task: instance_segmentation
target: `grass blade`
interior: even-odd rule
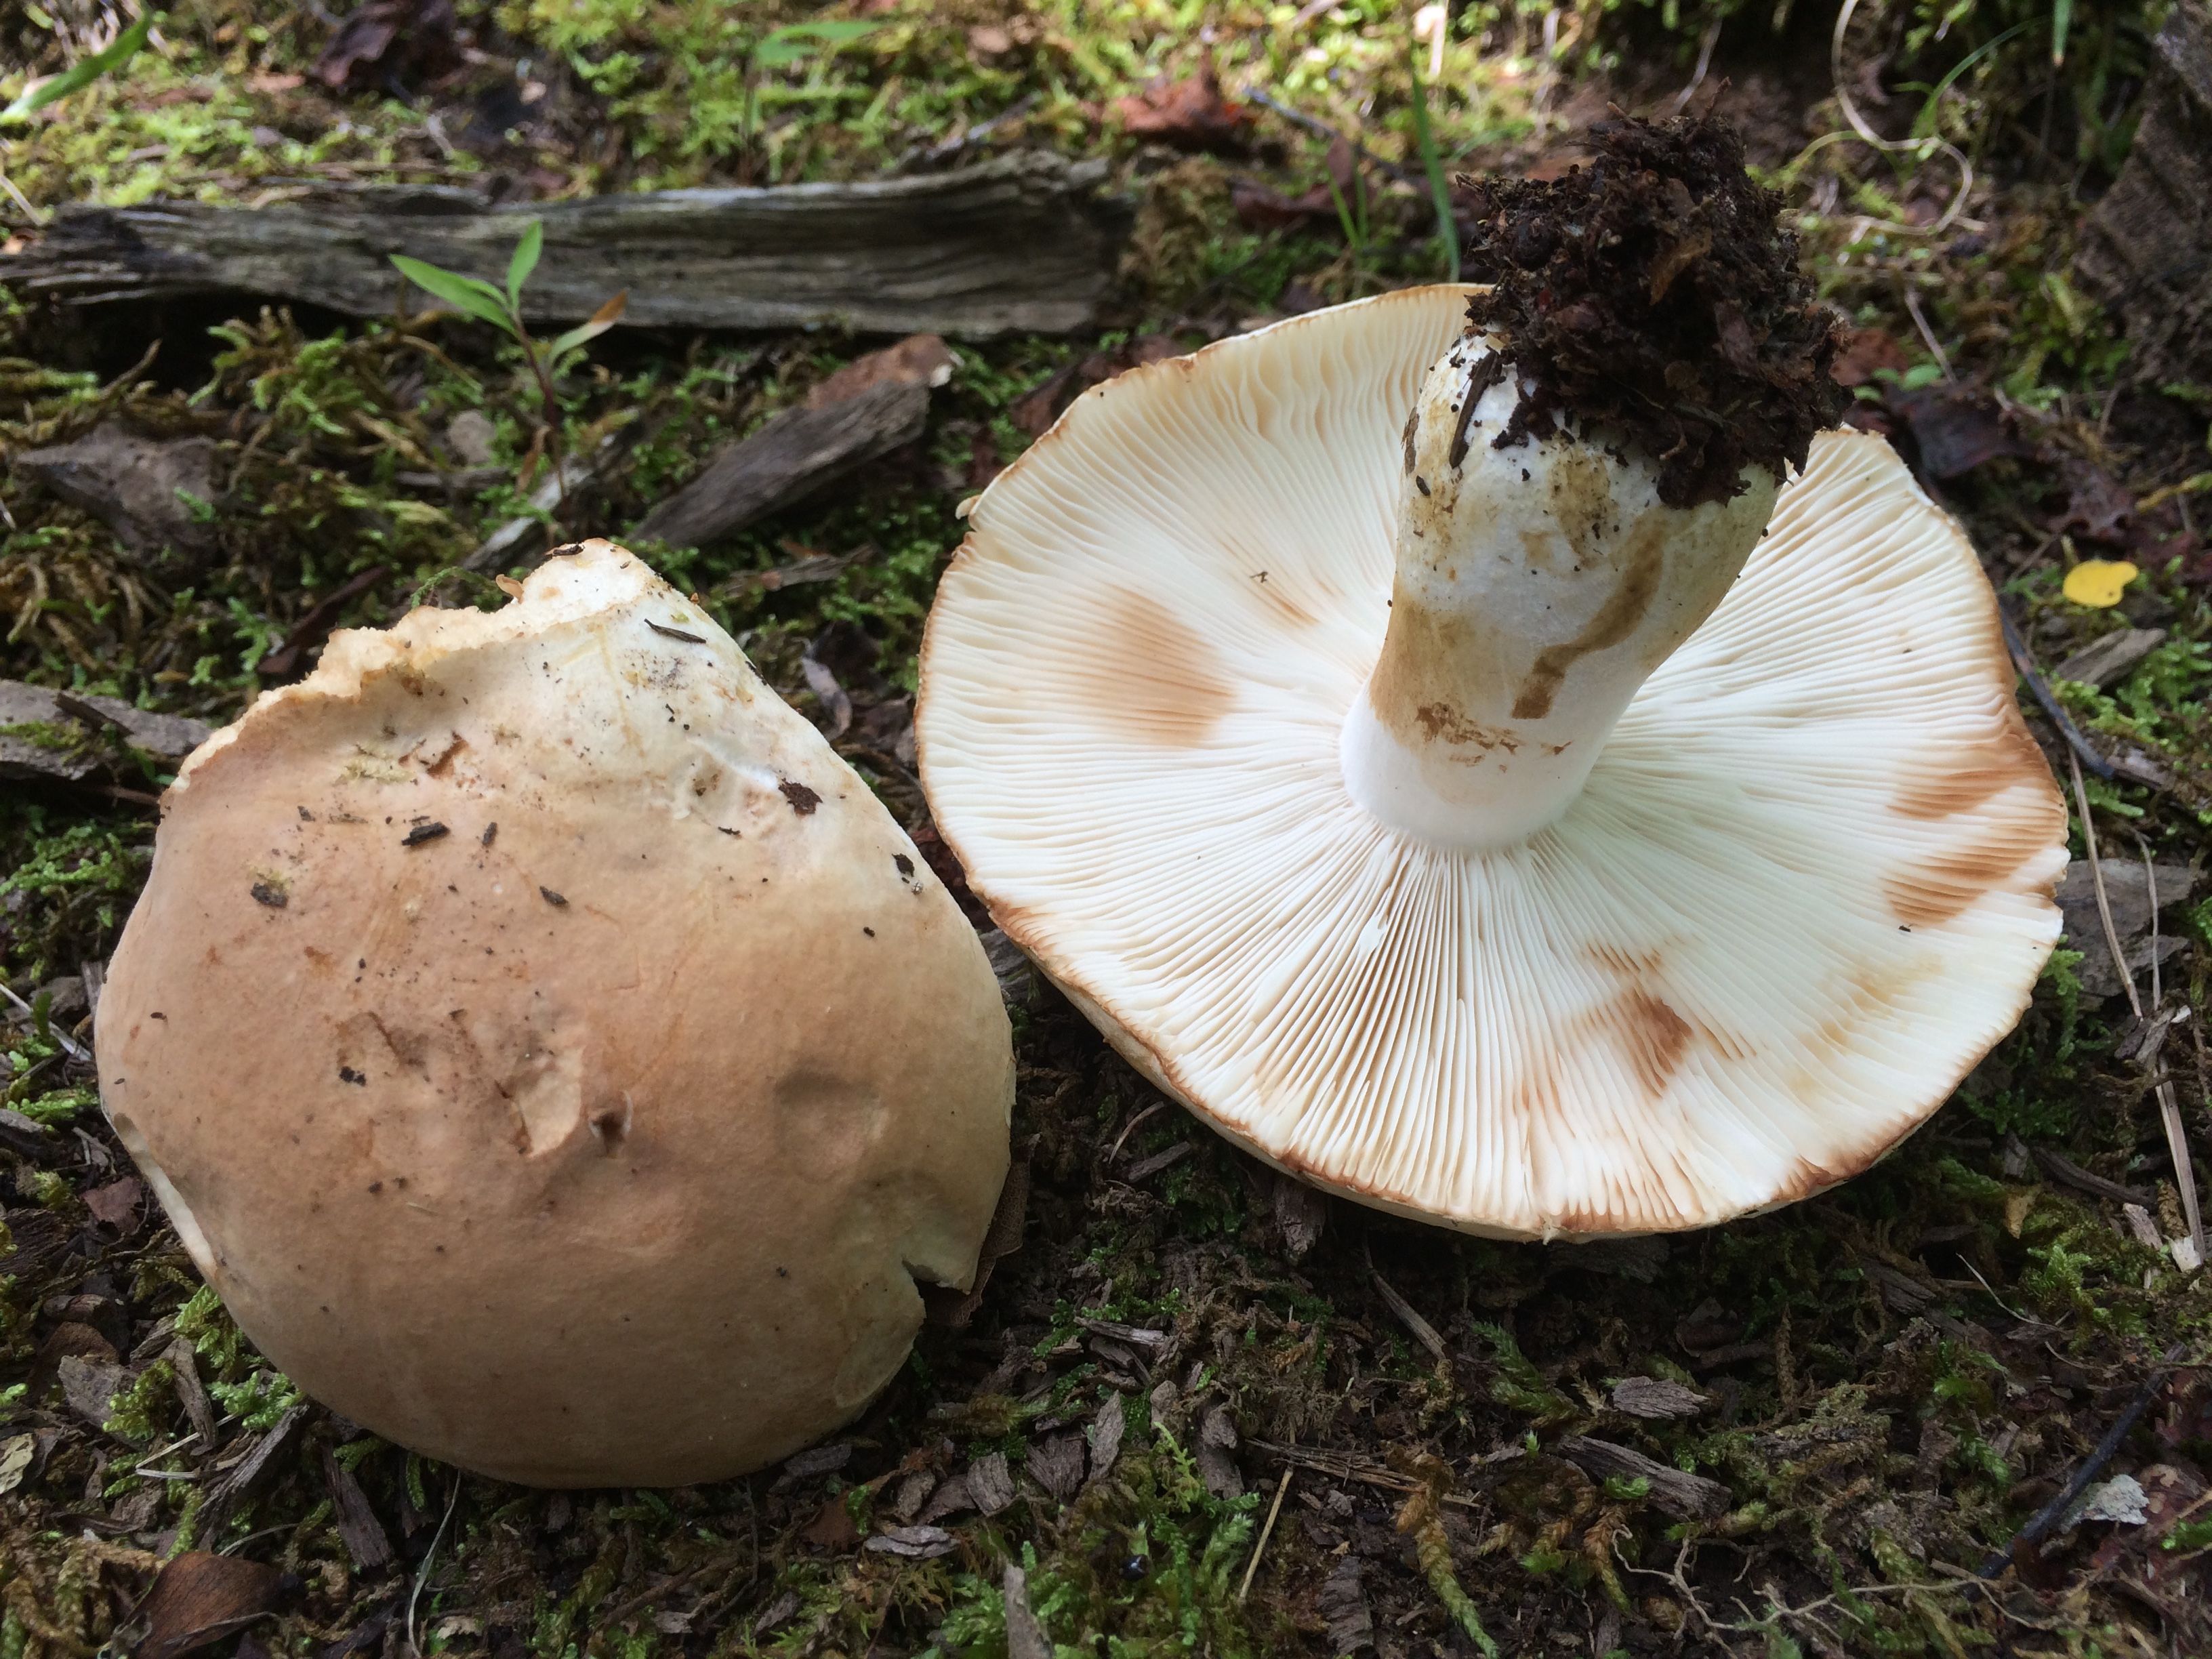
[[[1412,77],[1413,97],[1412,105],[1417,147],[1424,167],[1437,218],[1437,235],[1444,249],[1449,281],[1460,281],[1462,265],[1458,236],[1450,204],[1449,190],[1430,118],[1425,88],[1419,71],[1417,55],[1409,42],[1407,49],[1407,66]]]
[[[525,228],[511,257],[506,281],[507,299],[510,308],[519,313],[520,290],[539,261],[543,241],[542,221],[533,219]]]
[[[163,14],[147,12],[106,48],[82,59],[70,68],[27,89],[0,113],[0,125],[22,124],[39,110],[64,99],[104,76],[123,66],[138,52]]]

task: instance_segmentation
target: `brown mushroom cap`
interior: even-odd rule
[[[339,635],[308,682],[270,694],[197,753],[167,799],[151,878],[116,956],[100,1016],[99,1058],[107,1110],[240,1328],[307,1392],[398,1443],[499,1477],[547,1486],[693,1483],[775,1462],[854,1416],[897,1371],[923,1314],[915,1279],[966,1286],[1006,1171],[1012,1075],[1008,1025],[985,953],[956,906],[858,776],[757,678],[730,638],[620,549],[596,542],[534,574],[520,601],[496,612],[418,611],[389,632]]]

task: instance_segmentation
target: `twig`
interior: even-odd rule
[[[1370,1260],[1367,1264],[1372,1280],[1386,1304],[1417,1340],[1441,1363],[1448,1358],[1446,1345],[1439,1334],[1374,1267]]]
[[[2162,1360],[2143,1383],[2128,1408],[2106,1433],[2064,1488],[2020,1529],[2007,1549],[1991,1554],[1977,1571],[1977,1577],[1986,1579],[2001,1576],[2022,1546],[2036,1544],[2057,1525],[2112,1459],[2154,1400],[2184,1351],[2184,1345],[2177,1344],[2167,1350]]]
[[[1953,382],[1956,378],[1948,357],[1923,312],[1909,281],[1902,288],[1904,303],[1923,340],[1933,356],[1946,382]]]
[[[1975,180],[1974,171],[1966,155],[1950,142],[1935,137],[1911,141],[1887,140],[1874,131],[1861,114],[1846,90],[1842,57],[1844,38],[1859,0],[1843,0],[1832,36],[1830,52],[1832,88],[1840,111],[1856,138],[1882,154],[1910,153],[1921,161],[1938,149],[1955,163],[1960,173],[1960,186],[1951,204],[1933,224],[1924,228],[1896,222],[1871,221],[1881,228],[1902,234],[1936,235],[1948,230],[1962,213]]]
[[[2157,1080],[2154,1087],[2182,1199],[2185,1220],[2198,1267],[2206,1263],[2206,1241],[2191,1153],[2177,1097],[2169,1076]],[[2152,1006],[2154,1011],[2164,1005],[2160,946],[2159,899],[2154,859],[2147,843],[2138,833],[2135,837],[2143,861],[2150,917]]]
[[[419,1600],[434,1561],[437,1550],[453,1519],[462,1478],[459,1470],[455,1470],[446,1511],[425,1554],[409,1598],[406,1626],[408,1650],[416,1659],[423,1659],[416,1635],[416,1613]]]
[[[2109,951],[2135,1018],[2140,1023],[2145,1017],[2145,1009],[2136,986],[2112,915],[2089,805],[2078,761],[2069,754],[2069,764],[2099,912]],[[2159,1082],[2155,1090],[2177,1183],[2182,1191],[2191,1243],[2200,1267],[2205,1259],[2203,1224],[2196,1193],[2193,1164],[2178,1102],[2170,1079]],[[2154,875],[2148,894],[2156,929],[2156,890]],[[2148,848],[2143,848],[2147,871],[2150,869]],[[2155,965],[2156,936],[2154,932],[2153,960]]]
[[[2080,1190],[2124,1203],[2134,1203],[2148,1206],[2155,1202],[2155,1195],[2100,1176],[2057,1153],[2039,1147],[2032,1149],[2032,1156],[2048,1175]]]
[[[1411,170],[1373,154],[1361,143],[1323,122],[1278,100],[1262,89],[1243,88],[1239,95],[1285,119],[1316,135],[1336,142],[1345,143],[1358,156],[1403,184],[1418,185],[1419,181]]]
[[[2118,775],[2112,764],[2091,747],[2050,691],[2009,615],[2000,604],[1999,613],[2005,641],[2014,666],[2072,751],[2101,780],[2112,782]]]
[[[1673,101],[1670,112],[1678,116],[1683,112],[1705,80],[1722,29],[1723,15],[1716,15],[1704,32],[1692,78]]]
[[[1295,1473],[1295,1466],[1286,1464],[1267,1518],[1240,1587],[1237,1600],[1240,1606],[1245,1602]]]
[[[1346,1454],[1317,1451],[1254,1438],[1249,1444],[1286,1463],[1313,1471],[1335,1480],[1352,1481],[1401,1493],[1409,1493],[1418,1489],[1419,1483],[1383,1466],[1368,1462]],[[1470,1509],[1479,1508],[1476,1499],[1460,1493],[1445,1493],[1439,1500],[1447,1506]]]

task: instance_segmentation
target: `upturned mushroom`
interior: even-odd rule
[[[936,822],[995,919],[1152,1081],[1277,1167],[1382,1208],[1497,1237],[1568,1237],[1692,1227],[1792,1200],[1860,1171],[1927,1117],[2021,1013],[2060,926],[2050,889],[2065,863],[2063,809],[2016,707],[1994,597],[1968,541],[1878,437],[1836,429],[1830,329],[1731,133],[1696,123],[1613,125],[1591,166],[1553,183],[1490,186],[1472,264],[1488,287],[1418,289],[1310,314],[1128,374],[1089,394],[977,501],[929,625],[917,727]]]
[[[99,1015],[98,1056],[105,1107],[201,1270],[247,1334],[307,1392],[392,1441],[495,1476],[546,1486],[696,1483],[778,1460],[854,1416],[898,1370],[923,1314],[915,1281],[968,1286],[1006,1168],[1012,1074],[1009,1027],[987,956],[958,908],[859,776],[758,677],[725,632],[617,546],[593,541],[547,561],[498,611],[418,610],[388,630],[340,633],[306,682],[270,692],[191,756],[167,797],[151,877],[117,951]]]

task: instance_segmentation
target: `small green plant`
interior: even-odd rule
[[[566,364],[590,342],[614,326],[626,310],[627,289],[605,302],[586,321],[545,343],[531,334],[521,313],[521,290],[538,263],[543,249],[543,221],[532,220],[525,228],[511,256],[504,288],[404,255],[391,256],[392,264],[414,284],[465,313],[498,327],[518,342],[539,395],[540,416],[521,473],[526,489],[541,459],[550,462],[564,508],[567,488],[560,450],[560,411],[553,383]]]
[[[0,125],[25,124],[39,111],[58,102],[127,64],[144,45],[152,29],[161,21],[162,14],[149,11],[122,33],[109,46],[86,57],[64,71],[30,85],[0,113]]]

